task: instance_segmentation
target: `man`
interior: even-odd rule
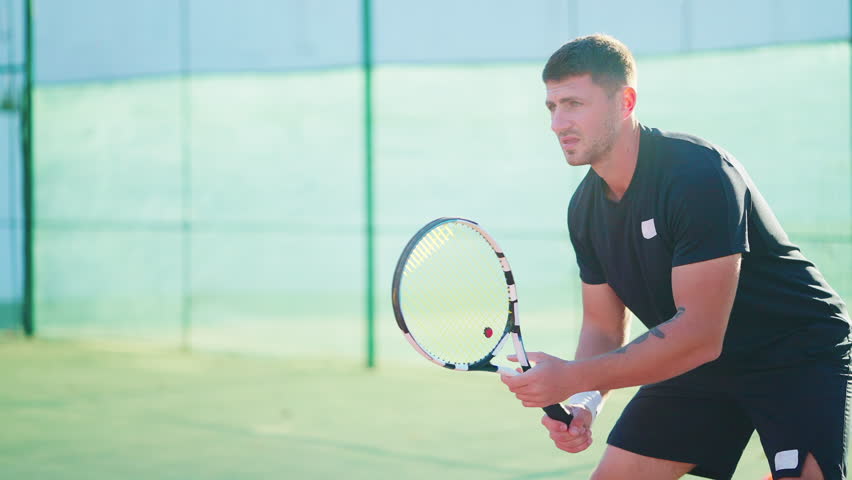
[[[591,167],[573,195],[568,210],[568,225],[582,280],[583,322],[575,361],[566,361],[540,352],[528,354],[536,366],[524,374],[501,379],[526,407],[542,407],[572,398],[567,406],[576,417],[569,427],[546,417],[542,420],[558,448],[574,453],[589,446],[594,407],[583,392],[642,385],[609,435],[606,449],[592,479],[676,479],[688,473],[713,479],[729,479],[754,429],[759,433],[774,478],[845,479],[846,431],[850,401],[850,322],[844,303],[788,238],[746,172],[731,154],[695,136],[660,131],[640,124],[634,112],[637,101],[635,62],[627,47],[611,36],[593,35],[573,40],[554,53],[542,72],[552,128],[570,165]],[[627,344],[628,308],[650,330]]]

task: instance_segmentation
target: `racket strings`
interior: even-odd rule
[[[405,265],[400,291],[401,304],[409,331],[417,343],[432,356],[445,362],[468,364],[484,359],[493,351],[506,332],[508,313],[508,289],[500,262],[486,240],[473,228],[457,223],[447,223],[435,228],[423,237],[412,251]]]

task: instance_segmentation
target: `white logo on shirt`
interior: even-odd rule
[[[642,235],[645,239],[649,239],[653,238],[658,234],[655,227],[654,218],[641,222]]]

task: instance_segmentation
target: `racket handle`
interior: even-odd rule
[[[548,417],[562,422],[569,426],[574,416],[566,410],[561,404],[555,404],[543,408]],[[524,372],[528,371],[531,367],[527,362],[526,364],[522,363],[521,367]]]
[[[569,426],[574,416],[566,410],[561,404],[555,404],[542,408],[549,417],[555,420],[560,421]]]

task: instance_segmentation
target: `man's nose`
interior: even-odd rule
[[[572,127],[574,121],[572,117],[565,112],[556,111],[553,115],[551,121],[551,129],[558,135],[562,131],[566,130]]]

